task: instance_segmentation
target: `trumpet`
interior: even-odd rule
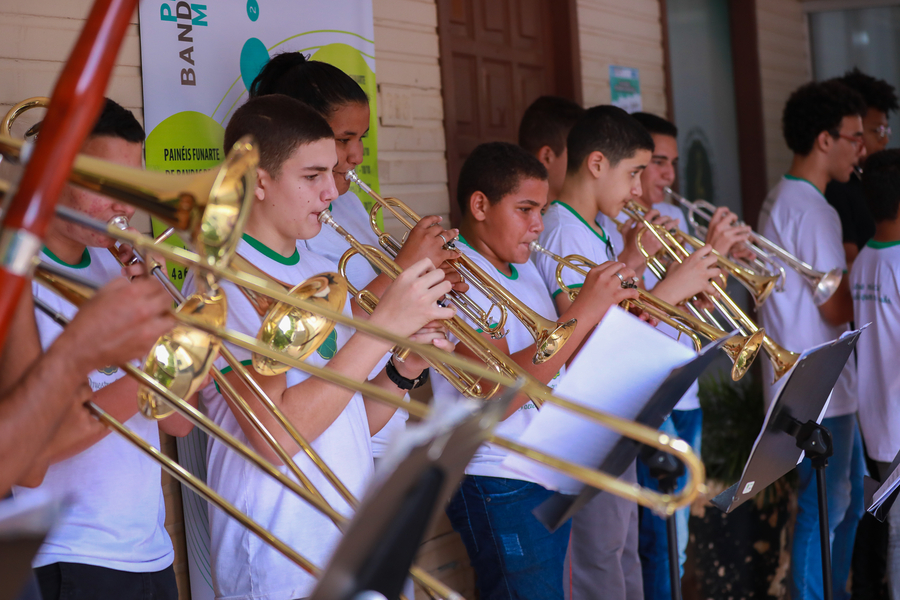
[[[563,346],[575,327],[574,320],[565,323],[555,322],[541,316],[511,294],[462,252],[454,266],[463,278],[493,303],[487,311],[482,310],[462,294],[451,292],[449,300],[484,331],[496,339],[498,330],[502,331],[507,318],[507,313],[512,313],[529,331],[535,340],[537,350],[533,358],[534,364],[540,364],[548,359]],[[402,246],[389,234],[380,230],[377,223],[378,212],[381,208],[388,210],[410,231],[421,218],[407,205],[395,198],[384,198],[375,192],[351,170],[346,177],[376,201],[370,213],[370,224],[384,249],[394,258]],[[499,309],[499,319],[493,323],[490,317],[494,307]],[[445,249],[456,250],[452,240],[445,245]]]
[[[690,338],[698,352],[702,349],[701,335],[712,342],[727,336],[725,332],[679,310],[674,306],[631,283],[622,282],[622,287],[632,287],[637,290],[639,299],[626,301],[675,329]],[[733,362],[732,379],[736,381],[743,377],[756,357],[762,343],[764,332],[760,330],[748,336],[738,335],[730,336],[722,348]],[[542,253],[557,262],[556,278],[561,290],[573,301],[581,290],[571,288],[564,283],[562,275],[563,268],[569,268],[584,276],[597,264],[582,256],[574,255],[562,257],[543,247],[536,241],[531,241],[530,250]]]
[[[757,306],[762,305],[776,287],[779,280],[779,276],[769,274],[761,275],[753,270],[737,263],[713,249],[712,252],[717,259],[717,266],[725,272],[731,274],[749,291]],[[670,238],[678,241],[680,245],[684,243],[698,249],[704,245],[703,241],[681,230],[676,230],[667,232]],[[647,211],[634,201],[629,201],[624,210],[629,217],[646,225],[650,222],[643,218]],[[645,257],[650,258],[643,249],[640,238],[638,238],[638,245]]]
[[[756,325],[728,295],[716,280],[710,281],[717,294],[708,296],[708,298],[729,323],[733,327],[745,334],[754,334],[765,330]],[[625,210],[645,226],[661,243],[665,252],[675,261],[680,263],[691,253],[679,242],[678,235],[648,221],[643,215],[643,210],[632,201]],[[762,348],[771,362],[775,373],[774,381],[777,381],[789,371],[800,357],[798,353],[787,350],[764,335],[762,342]],[[666,267],[658,260],[653,262],[658,277],[664,277]],[[689,243],[695,247],[702,247],[702,242],[684,234],[680,234],[689,238]],[[643,246],[638,244],[648,261],[651,257],[643,250]]]
[[[530,397],[553,403],[562,408],[589,418],[632,439],[673,454],[686,465],[690,478],[688,485],[679,494],[660,494],[651,490],[639,489],[604,473],[536,451],[512,440],[495,435],[490,437],[489,441],[562,472],[573,479],[639,503],[663,514],[669,514],[692,501],[704,488],[704,467],[699,459],[684,442],[628,420],[601,412],[553,395],[547,387],[530,379],[515,379],[472,361],[427,345],[414,342],[371,324],[293,297],[262,279],[202,260],[200,256],[188,250],[164,245],[156,246],[141,235],[119,230],[80,214],[64,211],[67,218],[85,226],[101,230],[142,250],[151,250],[176,263],[199,269],[217,278],[224,278],[291,306],[316,313],[325,318],[408,349],[424,358],[467,370],[472,374],[508,387],[517,386]],[[368,397],[405,410],[420,419],[428,416],[431,407],[415,401],[406,402],[367,382],[357,382],[326,368],[317,367],[261,345],[251,336],[218,328],[186,316],[179,316],[181,320],[233,344],[264,355],[327,381],[361,393]]]
[[[837,268],[826,273],[816,270],[810,265],[755,231],[751,231],[747,246],[754,255],[753,265],[764,273],[769,274],[773,273],[780,279],[775,291],[782,291],[785,279],[784,267],[779,263],[786,265],[800,275],[812,290],[814,303],[819,306],[825,303],[836,291],[841,281],[843,274],[841,269]],[[708,224],[711,220],[716,207],[703,199],[691,201],[676,193],[669,188],[664,188],[667,198],[674,204],[684,207],[688,212],[689,223],[699,235],[705,235],[708,226],[700,223],[697,218],[705,219]]]

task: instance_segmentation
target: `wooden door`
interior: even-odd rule
[[[453,223],[458,222],[459,212],[455,194],[459,171],[465,159],[478,144],[491,141],[517,142],[518,125],[524,111],[537,97],[548,94],[568,97],[581,102],[580,64],[578,54],[575,0],[438,0],[441,63],[451,216]]]

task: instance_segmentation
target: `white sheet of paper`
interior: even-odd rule
[[[695,357],[693,351],[621,309],[614,307],[607,314],[585,344],[555,389],[555,394],[596,409],[633,420],[672,370]],[[620,435],[593,421],[547,403],[517,441],[560,458],[595,468],[612,449]],[[510,454],[503,464],[549,489],[569,494],[578,494],[585,487],[582,483],[516,454]]]

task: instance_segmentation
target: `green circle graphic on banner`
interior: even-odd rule
[[[269,54],[263,42],[257,38],[249,38],[243,45],[240,56],[240,69],[242,80],[246,89],[249,90],[253,81],[269,60]]]
[[[161,171],[168,173],[190,173],[209,169],[221,163],[225,157],[223,147],[224,127],[213,119],[199,112],[185,111],[170,116],[157,125],[147,137],[147,148],[146,163],[148,170]]]
[[[259,6],[256,0],[248,0],[246,8],[247,8],[247,14],[249,19],[254,22],[259,18]]]

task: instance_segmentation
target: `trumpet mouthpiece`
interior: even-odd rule
[[[333,220],[331,214],[329,210],[325,209],[320,213],[318,217],[318,221],[323,224],[330,224]]]
[[[543,249],[540,245],[536,240],[529,242],[529,249],[533,252],[539,252]]]
[[[112,225],[122,230],[126,230],[129,226],[128,218],[123,215],[118,215],[111,218],[108,222],[109,225]]]
[[[348,170],[344,176],[345,179],[352,182],[356,182],[358,181],[358,177],[354,170]]]

